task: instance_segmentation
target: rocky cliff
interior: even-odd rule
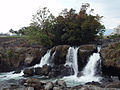
[[[45,54],[47,49],[41,46],[35,45],[31,45],[27,44],[25,40],[20,38],[11,38],[3,37],[5,38],[0,38],[1,43],[0,44],[0,72],[6,72],[19,69],[23,68],[23,67],[35,65],[35,64],[40,62],[41,57]]]
[[[120,42],[116,42],[111,44],[110,44],[105,47],[102,47],[101,51],[100,51],[102,59],[102,70],[103,74],[113,76],[118,76],[120,79]]]

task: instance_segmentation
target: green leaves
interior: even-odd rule
[[[84,43],[87,43],[92,41],[95,40],[98,33],[102,36],[104,31],[104,25],[101,24],[101,19],[102,17],[98,15],[95,16],[90,14],[87,14],[87,9],[91,6],[87,3],[86,3],[84,4],[83,4],[79,12],[80,13],[76,13],[76,10],[72,9],[72,8],[68,11],[69,10],[65,9],[61,12],[59,16],[56,17],[51,14],[49,10],[45,7],[46,8],[39,9],[35,15],[33,15],[33,19],[31,25],[30,23],[31,27],[30,25],[26,30],[26,33],[29,37],[29,39],[42,45],[49,47],[60,44],[64,44],[77,45]],[[92,12],[93,12],[93,10],[89,11]]]

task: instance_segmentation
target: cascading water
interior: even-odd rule
[[[95,81],[99,82],[100,78],[100,76],[96,76],[97,67],[97,63],[100,59],[100,57],[99,53],[93,53],[93,55],[91,55],[87,64],[83,70],[83,72],[82,70],[83,74],[80,78],[79,77],[80,81],[88,82]]]
[[[95,81],[99,82],[101,79],[101,77],[100,76],[96,76],[96,72],[97,68],[96,70],[98,63],[97,65],[98,61],[100,64],[99,60],[100,62],[100,54],[99,53],[100,49],[98,46],[98,52],[96,53],[94,53],[90,56],[87,64],[84,68],[82,72],[83,74],[80,78],[79,76],[78,78],[76,73],[75,74],[71,76],[65,77],[62,79],[66,81],[69,86],[70,84],[70,86],[74,84],[77,85],[78,84],[79,86],[80,83],[83,84],[87,82]],[[67,59],[66,64],[64,65],[68,64],[66,65],[70,65],[74,63],[70,62],[70,60],[74,62],[75,62],[78,64],[74,64],[77,65],[79,64],[77,63],[77,59],[76,57],[75,61],[74,61],[73,57],[72,59],[73,60],[69,59],[68,58],[70,58],[75,55],[76,54],[70,55],[73,54],[69,52],[73,52],[71,50],[73,49],[69,48],[67,56]],[[74,68],[73,66],[74,72],[79,72],[78,71],[78,69],[74,69]],[[78,66],[75,67],[78,68]]]
[[[83,75],[81,77],[77,77],[78,71],[78,62],[77,57],[78,59],[77,55],[79,47],[75,48],[76,47],[70,47],[68,50],[68,52],[66,58],[66,62],[65,66],[67,65],[71,67],[74,71],[74,75],[73,75],[66,77],[65,77],[61,79],[65,80],[68,85],[68,86],[72,86],[87,83],[85,82],[98,81],[98,83],[101,79],[101,77],[96,75],[97,67],[98,63],[97,65],[98,61],[100,64],[100,53],[99,55],[100,48],[98,48],[98,53],[93,53],[90,57],[88,61],[88,62],[84,68],[82,72]],[[50,56],[51,50],[48,50],[46,54],[41,58],[41,60],[40,64],[35,65],[34,67],[41,67],[46,64],[51,65],[53,62],[52,61],[54,58],[56,51],[51,55],[53,56]],[[19,74],[13,74],[13,72],[7,73],[3,74],[5,73],[1,73],[0,76],[0,78],[2,78],[1,80],[9,79],[13,79],[17,78],[17,79],[21,77],[23,75],[23,71]]]
[[[78,48],[70,47],[68,50],[68,52],[66,58],[66,62],[65,67],[67,65],[71,67],[71,69],[72,67],[74,71],[74,75],[77,76],[78,72],[78,66],[77,57],[77,53],[79,48],[77,47]]]
[[[51,50],[48,50],[46,54],[41,58],[40,64],[36,64],[34,67],[41,67],[46,64],[49,65],[50,54]]]

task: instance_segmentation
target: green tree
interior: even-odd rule
[[[86,13],[88,12],[87,9],[91,6],[87,3],[86,3],[84,4],[83,4],[79,12],[80,13],[76,13],[76,10],[72,9],[72,8],[69,10],[65,9],[61,12],[59,16],[55,17],[50,13],[49,9],[45,8],[39,9],[35,15],[33,15],[32,23],[30,25],[26,30],[26,34],[29,38],[31,41],[36,42],[42,45],[47,46],[52,46],[60,44],[81,45],[79,44],[88,43],[95,40],[96,39],[98,34],[102,36],[105,28],[101,23],[102,16],[96,15],[92,15],[93,9],[90,10],[90,13]]]
[[[40,8],[34,16],[33,14],[32,24],[31,22],[30,27],[27,28],[26,33],[26,34],[28,37],[32,42],[36,42],[42,45],[47,46],[53,46],[53,43],[54,35],[51,33],[55,22],[54,21],[54,16],[50,13],[49,8],[48,10],[45,6],[45,8]]]

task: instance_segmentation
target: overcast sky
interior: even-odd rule
[[[11,28],[15,30],[17,30],[22,27],[27,26],[28,26],[32,18],[32,15],[41,7],[48,7],[53,14],[56,15],[60,12],[65,8],[69,8],[67,9],[73,8],[77,10],[79,10],[82,3],[90,3],[91,7],[91,8],[95,9],[95,13],[105,17],[102,19],[103,23],[107,29],[112,29],[118,25],[120,24],[120,11],[119,13],[120,7],[120,0],[0,0],[0,32],[8,32]]]

